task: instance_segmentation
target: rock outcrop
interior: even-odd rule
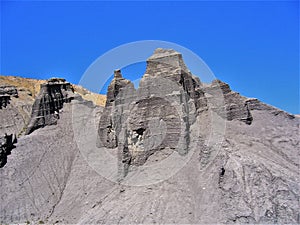
[[[134,94],[134,86],[130,81],[123,78],[120,70],[114,70],[114,78],[110,84],[108,88],[107,95],[107,99],[105,107],[104,112],[100,121],[99,126],[99,138],[98,145],[99,147],[104,146],[110,148],[116,148],[118,145],[117,135],[121,132],[120,127],[121,118],[120,115],[115,115],[113,111],[116,104],[122,104],[117,97],[121,89],[126,87],[131,89]],[[128,104],[131,100],[123,98],[123,104]],[[134,97],[128,95],[125,97],[129,98]]]
[[[16,136],[12,134],[10,135],[5,134],[3,137],[0,137],[0,168],[2,168],[7,162],[7,156],[10,154],[12,149],[16,147],[14,145],[17,141],[17,140]]]
[[[145,163],[148,157],[158,150],[167,148],[178,150],[180,154],[187,154],[190,137],[190,127],[195,121],[199,113],[210,109],[216,112],[222,117],[230,121],[236,119],[244,122],[250,125],[253,119],[248,104],[247,99],[232,91],[228,85],[218,80],[209,85],[203,85],[198,77],[192,75],[185,65],[181,54],[173,50],[163,49],[157,49],[154,53],[147,61],[147,66],[145,74],[141,80],[138,90],[135,90],[133,85],[130,81],[123,78],[119,69],[115,71],[114,78],[108,88],[106,105],[99,126],[99,136],[98,147],[102,146],[110,148],[114,148],[118,147],[122,157],[122,161],[127,169],[129,165],[141,165]]]
[[[14,97],[18,97],[18,92],[15,86],[10,86],[4,85],[6,86],[0,86],[0,96],[6,95]]]
[[[63,103],[63,109],[59,105],[54,109],[59,109],[59,118],[54,126],[46,126],[28,135],[20,136],[4,167],[0,168],[0,223],[99,224],[232,224],[254,223],[259,224],[299,224],[300,195],[299,158],[299,134],[300,118],[251,98],[246,98],[231,90],[229,85],[217,80],[210,84],[203,84],[187,70],[179,53],[171,50],[158,49],[147,63],[147,70],[136,91],[131,82],[123,78],[119,70],[115,71],[115,76],[108,90],[108,100],[105,108],[98,107],[80,98],[76,98],[69,103]],[[1,134],[17,126],[7,123],[15,114],[14,108],[21,91],[18,98],[11,97],[11,104],[2,109],[0,119],[8,125],[0,127]],[[71,97],[72,92],[60,85],[67,82],[57,81],[63,93],[68,92],[67,98]],[[43,114],[44,110],[37,110],[43,118],[56,114]],[[38,97],[40,103],[48,91]],[[51,84],[45,89],[50,90]]]
[[[7,157],[11,152],[11,150],[15,147],[14,144],[17,140],[15,134],[13,134],[7,135],[5,131],[3,132],[4,131],[0,132],[0,168],[4,166],[5,165],[7,161]],[[0,87],[0,110],[1,114],[2,109],[7,107],[10,103],[11,99],[11,97],[18,98],[18,92],[15,86],[3,85],[1,86]],[[4,135],[2,134],[5,133]]]
[[[181,54],[171,49],[159,49],[161,48],[155,50],[154,54],[147,60],[147,68],[144,77],[150,77],[157,78],[157,77],[161,78],[168,79],[180,85],[186,93],[188,98],[193,100],[196,109],[203,108],[207,107],[207,103],[204,97],[204,93],[202,89],[202,84],[197,76],[193,76],[186,66],[184,62]]]
[[[146,72],[141,81],[139,88],[135,90],[133,84],[129,81],[123,78],[119,69],[115,71],[114,78],[108,88],[107,97],[107,103],[100,121],[99,128],[99,138],[98,147],[102,146],[112,148],[118,147],[122,155],[121,160],[125,169],[124,174],[126,174],[129,165],[140,165],[144,164],[149,156],[153,154],[158,150],[168,148],[171,152],[175,150],[184,155],[187,153],[189,144],[189,127],[194,122],[198,110],[204,110],[207,105],[201,86],[200,80],[192,75],[187,69],[183,61],[181,54],[173,50],[157,49],[154,53],[147,61],[147,67]]]
[[[226,119],[230,121],[235,119],[238,120],[242,121],[247,124],[250,125],[252,122],[253,118],[251,114],[248,102],[248,99],[231,90],[228,84],[225,83],[219,80],[214,80],[211,84],[204,88],[204,93],[205,91],[207,98],[209,95],[214,97],[216,90],[221,92],[224,99],[224,103],[220,108],[220,104],[216,106],[213,104],[210,106],[212,110],[216,111],[219,115]]]
[[[31,120],[32,109],[36,98],[39,95],[42,84],[47,83],[47,80],[41,80],[11,76],[0,76],[0,108],[2,116],[0,118],[0,135],[4,135],[6,133],[14,133],[19,137],[24,135]],[[88,101],[92,101],[96,105],[100,106],[104,106],[106,101],[106,96],[94,93],[91,92],[82,87],[77,85],[71,84],[71,88],[74,89],[74,93],[80,95],[84,99]]]
[[[6,108],[9,103],[10,103],[11,97],[18,97],[18,93],[16,87],[12,86],[8,86],[4,85],[6,86],[0,86],[0,111],[2,108]]]
[[[30,102],[32,106],[35,99],[39,93],[41,84],[45,83],[48,81],[46,80],[39,80],[35,79],[27,78],[12,76],[1,76],[0,74],[0,86],[12,86],[16,87],[17,90],[21,100],[26,102]],[[106,98],[106,96],[104,95],[99,94],[91,92],[83,87],[73,84],[72,85],[74,92],[82,96],[82,98],[88,101],[92,101],[95,105],[101,106],[105,106]]]
[[[25,134],[29,134],[38,128],[43,127],[47,125],[51,125],[56,124],[59,117],[59,113],[62,108],[64,103],[69,103],[74,97],[74,93],[71,84],[65,81],[65,79],[56,78],[52,78],[47,81],[47,83],[42,84],[40,92],[35,101],[32,110],[31,118]]]

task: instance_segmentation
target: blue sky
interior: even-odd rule
[[[139,40],[162,40],[176,43],[190,49],[202,58],[214,73],[217,78],[229,83],[232,89],[248,97],[255,97],[267,103],[292,113],[300,114],[299,105],[299,1],[200,1],[182,2],[178,1],[128,2],[91,1],[87,2],[75,1],[1,1],[1,74],[46,79],[53,76],[62,77],[73,83],[78,83],[81,77],[92,62],[107,51],[120,45]],[[128,68],[124,72],[124,76],[130,78],[135,71],[139,75],[143,74],[144,66]]]

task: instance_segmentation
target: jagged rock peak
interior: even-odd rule
[[[183,60],[182,54],[172,49],[169,49],[157,48],[154,52],[152,56],[150,56],[147,60],[147,67],[146,74],[153,74],[158,72],[163,66],[163,70],[167,70],[167,68],[178,69],[180,69],[186,72],[190,72],[189,71]]]
[[[173,56],[177,56],[181,55],[180,53],[172,49],[169,49],[157,48],[154,52],[152,56],[150,56],[148,60],[160,58]]]
[[[120,69],[118,69],[114,71],[114,78],[110,84],[108,88],[107,95],[107,97],[106,106],[110,106],[115,100],[121,89],[126,86],[133,83],[130,82],[130,81],[124,78],[123,77]]]
[[[121,70],[119,69],[115,70],[114,71],[114,79],[118,79],[123,78],[121,72]]]
[[[220,80],[216,79],[214,80],[213,80],[211,84],[207,85],[207,87],[203,89],[208,92],[209,94],[210,90],[214,90],[218,89],[222,91],[223,94],[226,94],[231,92],[231,90],[230,86],[226,83]]]
[[[183,59],[182,54],[172,49],[165,49],[159,48],[154,51],[152,56],[148,58],[146,71],[141,82],[143,82],[149,78],[158,78],[166,81],[168,80],[172,81],[183,89],[187,93],[188,97],[193,99],[195,106],[197,110],[200,108],[204,109],[206,106],[206,102],[204,98],[204,94],[201,88],[202,85],[200,79],[197,77],[193,76],[185,64]],[[171,89],[170,92],[165,94],[173,93]]]
[[[172,151],[176,149],[182,156],[187,153],[190,140],[189,132],[190,127],[195,121],[198,108],[200,112],[206,108],[206,102],[204,94],[200,88],[200,79],[196,79],[192,75],[186,68],[181,54],[173,50],[160,48],[155,50],[154,54],[147,60],[147,70],[140,82],[139,88],[135,90],[132,83],[122,77],[120,70],[115,70],[114,77],[108,88],[106,106],[100,119],[98,133],[98,147],[114,148],[118,147],[122,162],[121,176],[126,176],[129,167],[143,165],[150,156],[162,149],[166,149]],[[120,125],[123,121],[128,121],[128,123]],[[162,138],[165,136],[169,137],[164,140]],[[155,123],[155,129],[153,129],[153,123]]]

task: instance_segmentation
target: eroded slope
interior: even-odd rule
[[[123,79],[118,70],[110,87],[108,101],[105,108],[99,107],[79,98],[65,104],[56,125],[40,128],[19,139],[16,147],[8,157],[8,163],[0,169],[1,191],[1,222],[7,223],[28,221],[56,223],[177,223],[299,223],[299,198],[300,194],[299,181],[299,118],[253,99],[248,99],[230,90],[228,85],[218,80],[207,86],[203,85],[189,73],[183,73],[186,69],[177,52],[160,50],[150,63],[139,93],[130,82]],[[163,95],[158,102],[156,94],[168,95],[167,102],[171,105],[162,105]],[[178,145],[174,145],[174,132],[178,137]],[[148,151],[147,145],[154,145],[154,151]],[[162,57],[163,65],[159,64]]]

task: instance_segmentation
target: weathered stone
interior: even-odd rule
[[[18,97],[18,92],[15,86],[3,85],[5,86],[1,85],[3,86],[0,86],[0,96],[4,95],[8,95],[14,97]]]
[[[132,83],[122,78],[118,72],[115,78],[115,83],[120,83],[119,87],[111,87],[111,103],[103,110],[79,98],[63,106],[56,126],[47,126],[31,134],[20,137],[5,166],[0,169],[0,196],[1,200],[0,223],[29,223],[98,224],[130,224],[134,223],[145,224],[159,223],[164,224],[237,224],[245,223],[299,224],[299,198],[300,194],[299,179],[299,129],[300,119],[294,116],[254,99],[245,98],[230,90],[227,84],[216,81],[210,85],[199,84],[199,89],[205,93],[201,98],[208,103],[196,109],[195,99],[192,98],[193,86],[179,84],[175,70],[183,67],[179,62],[177,54],[168,50],[158,50],[162,60],[166,62],[169,54],[171,66],[156,64],[158,73],[162,67],[166,72],[160,77],[150,73],[141,80],[139,89],[135,90]],[[246,125],[249,110],[253,119],[251,125]],[[185,162],[177,171],[173,165],[181,161]],[[215,131],[221,138],[211,144]],[[123,174],[122,180],[115,179],[119,171]],[[165,171],[169,176],[159,179]],[[95,144],[98,135],[100,149]],[[111,144],[110,148],[104,147],[105,143]],[[13,102],[1,111],[13,106]],[[151,65],[149,71],[157,69]],[[226,118],[231,121],[222,124]]]
[[[229,85],[219,80],[214,80],[211,85],[208,85],[208,86],[204,88],[204,92],[210,95],[209,99],[212,103],[211,108],[211,109],[215,111],[221,116],[226,119],[230,121],[236,119],[244,122],[249,125],[252,123],[253,118],[250,111],[247,98],[240,96],[238,93],[231,91]],[[217,96],[217,97],[224,101],[222,105],[218,105],[213,103],[214,102],[213,98]],[[219,95],[221,91],[222,95]]]
[[[116,99],[117,96],[122,88],[131,83],[130,81],[123,78],[120,70],[115,70],[114,73],[114,78],[110,84],[107,91],[107,96],[106,107],[111,106]]]
[[[201,87],[201,83],[199,78],[192,75],[190,71],[187,68],[184,62],[181,54],[171,49],[165,49],[157,48],[154,53],[147,61],[147,68],[144,77],[158,77],[168,79],[175,82],[179,84],[187,94],[189,98],[193,99],[196,109],[206,107],[207,104],[204,97],[204,93]]]
[[[40,92],[35,101],[32,108],[31,120],[30,121],[25,134],[28,134],[39,128],[47,125],[51,125],[56,124],[59,117],[59,112],[63,107],[63,103],[69,103],[74,97],[73,89],[71,84],[65,81],[65,79],[56,78],[52,78],[45,83],[41,85]]]
[[[199,78],[195,78],[187,69],[183,61],[181,54],[173,50],[157,49],[154,53],[147,61],[147,67],[146,72],[141,81],[138,90],[135,90],[132,83],[122,77],[120,70],[115,71],[114,78],[108,88],[107,97],[107,103],[100,121],[99,128],[99,140],[98,147],[104,146],[110,148],[114,148],[118,147],[122,156],[120,160],[124,163],[124,168],[128,168],[128,164],[133,165],[142,165],[146,162],[147,158],[155,152],[163,149],[168,148],[178,151],[181,154],[186,154],[188,150],[189,140],[189,127],[195,120],[197,109],[201,110],[207,106]]]
[[[10,103],[11,97],[18,97],[18,92],[16,88],[17,87],[11,86],[6,85],[4,86],[0,86],[0,111],[2,108],[6,108],[9,103]]]
[[[128,98],[132,98],[132,95],[128,93],[121,99],[117,96],[125,92],[125,90],[130,89],[134,92],[134,88],[132,83],[130,81],[123,78],[120,70],[114,70],[114,78],[110,84],[108,88],[107,95],[107,99],[105,108],[100,120],[98,132],[99,134],[98,147],[104,146],[110,148],[116,148],[118,145],[118,136],[121,131],[121,127],[122,123],[120,120],[122,119],[121,116],[126,116],[121,114],[123,112],[118,112],[115,106],[121,105],[125,104],[124,108],[132,101]],[[121,92],[122,88],[124,90]]]
[[[5,134],[5,136],[1,137],[0,138],[0,168],[2,168],[7,162],[7,156],[10,155],[12,149],[16,147],[14,145],[17,141],[17,140],[16,136],[12,134],[10,135]]]
[[[0,108],[1,112],[0,121],[0,136],[2,136],[6,133],[14,133],[19,137],[25,135],[28,126],[31,119],[32,110],[35,99],[38,95],[40,91],[41,84],[48,82],[45,80],[38,80],[34,79],[11,76],[0,76],[0,92],[6,90],[5,95],[1,98],[0,94]],[[92,93],[84,88],[77,85],[72,84],[72,89],[74,88],[75,95],[78,94],[88,101],[92,101],[95,105],[99,105],[104,106],[106,101],[106,96],[94,93]],[[64,79],[56,78],[51,80],[53,81],[60,79],[60,81],[64,82]],[[7,94],[9,92],[7,90],[9,90],[10,95]],[[19,95],[15,95],[16,92]]]

